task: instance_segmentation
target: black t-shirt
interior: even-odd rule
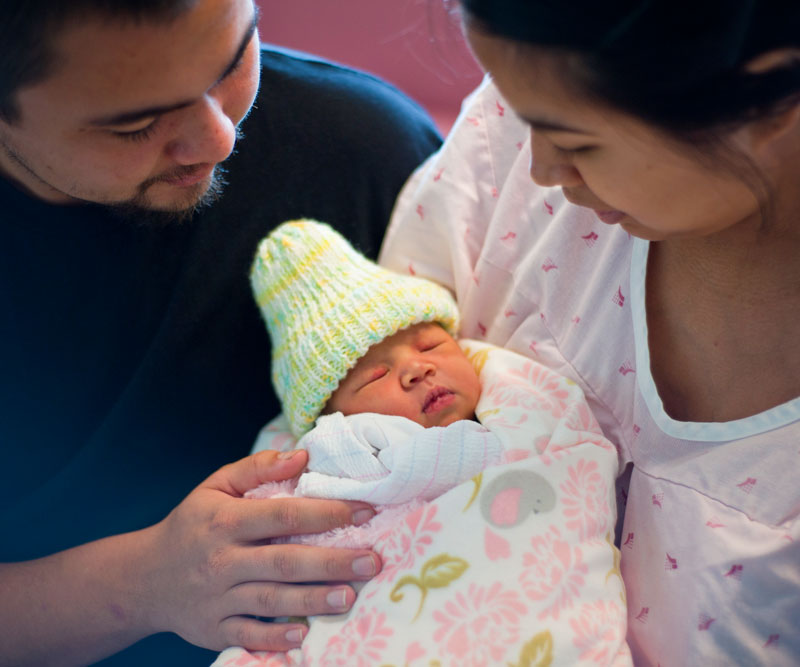
[[[250,293],[248,271],[259,239],[284,220],[309,216],[332,224],[367,255],[375,257],[396,196],[411,171],[440,144],[435,128],[418,106],[375,77],[277,49],[262,49],[261,88],[254,108],[242,126],[244,134],[226,165],[228,185],[221,200],[186,223],[161,227],[119,222],[98,206],[53,206],[30,198],[0,178],[0,441],[4,458],[0,473],[0,561],[28,560],[105,536],[145,527],[162,519],[194,487],[222,465],[246,455],[260,427],[280,411],[269,374],[269,338]],[[150,638],[102,664],[151,665],[153,648],[172,652],[173,664],[208,665],[214,654],[193,648],[170,634]]]

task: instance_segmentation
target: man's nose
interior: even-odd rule
[[[216,164],[223,161],[231,154],[236,138],[236,125],[223,109],[221,101],[211,94],[206,94],[194,104],[183,111],[179,120],[177,135],[167,146],[167,155],[180,164],[187,165],[206,163]]]

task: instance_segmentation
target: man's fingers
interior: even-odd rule
[[[244,616],[232,616],[223,620],[219,625],[220,634],[224,645],[219,649],[231,646],[240,646],[250,651],[264,650],[275,651],[286,651],[299,647],[308,629],[304,624],[292,623],[275,623],[262,621]]]
[[[368,580],[380,571],[381,565],[380,557],[372,551],[285,544],[243,548],[238,552],[242,559],[236,567],[235,574],[237,580],[243,582],[336,582],[358,580]]]
[[[364,503],[349,501],[298,498],[238,499],[227,501],[217,512],[215,518],[216,528],[226,530],[235,540],[253,542],[283,536],[325,532],[346,525],[359,525],[371,519],[375,513],[374,509]]]
[[[351,586],[343,585],[332,586],[288,584],[268,582],[250,582],[236,587],[226,595],[225,606],[231,614],[251,615],[261,617],[296,616],[306,616],[343,613],[351,607],[357,597]]]
[[[294,450],[287,452],[279,452],[271,450],[265,450],[244,458],[222,467],[204,482],[202,486],[219,490],[235,497],[240,497],[247,491],[256,487],[265,482],[282,481],[299,475],[307,464],[308,456],[306,450]]]

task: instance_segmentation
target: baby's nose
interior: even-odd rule
[[[431,363],[418,360],[409,360],[405,364],[403,369],[400,374],[401,383],[405,388],[409,388],[423,380],[430,375],[435,374],[435,366]]]

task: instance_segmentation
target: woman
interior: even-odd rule
[[[796,619],[800,617],[800,347],[800,32],[800,5],[732,0],[621,2],[506,0],[463,0],[466,34],[474,52],[490,77],[468,102],[448,142],[405,187],[383,250],[382,263],[445,283],[455,290],[463,318],[462,333],[532,355],[580,383],[629,474],[619,483],[621,524],[618,533],[628,608],[628,640],[637,665],[797,664],[800,658]]]

